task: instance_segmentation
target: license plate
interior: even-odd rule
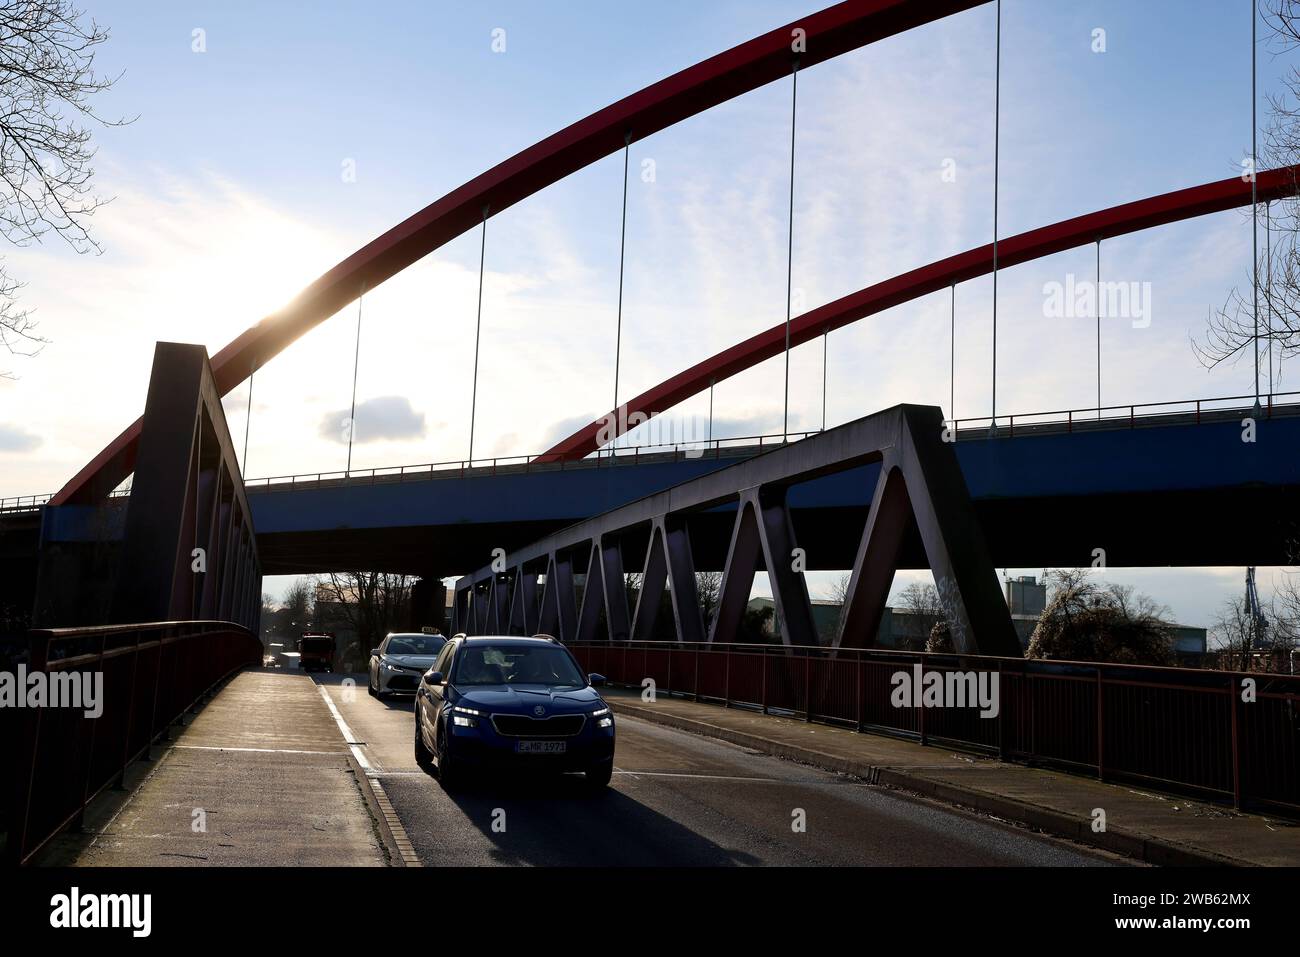
[[[543,753],[552,754],[565,752],[567,743],[562,741],[534,741],[522,740],[517,742],[516,748],[518,753]]]

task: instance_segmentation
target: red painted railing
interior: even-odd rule
[[[607,642],[569,645],[586,671],[604,674],[612,684],[641,689],[652,678],[657,695],[675,695],[919,740],[923,744],[938,741],[1003,758],[1093,774],[1104,780],[1125,780],[1225,801],[1300,813],[1300,676],[1155,667],[863,650],[831,651],[825,648],[659,642]],[[998,709],[996,717],[980,717],[980,708],[894,706],[895,674],[910,673],[916,664],[926,673],[985,672],[997,676]],[[1254,701],[1243,701],[1243,680],[1254,681]]]
[[[88,717],[82,708],[0,707],[0,746],[6,749],[5,856],[10,864],[27,863],[50,839],[67,828],[79,826],[88,803],[107,787],[122,785],[127,767],[147,754],[152,744],[218,683],[243,667],[261,663],[262,645],[253,633],[230,622],[193,621],[34,630],[20,637],[6,639],[0,669],[16,675],[21,664],[27,674],[103,676],[99,717]]]

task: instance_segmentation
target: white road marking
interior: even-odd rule
[[[366,757],[362,747],[366,743],[358,740],[331,698],[325,685],[317,683],[317,687],[336,722],[349,748],[364,772],[365,777],[395,844],[403,866],[416,867],[422,866],[401,821],[379,779],[383,770],[372,765]]]
[[[290,754],[315,755],[338,755],[344,753],[337,751],[325,751],[290,749],[207,746],[190,746],[175,744],[172,748],[183,750],[223,751],[236,752]]]
[[[365,772],[371,770],[372,766],[361,747],[365,742],[359,742],[335,705],[325,686],[317,683],[318,690],[323,698],[343,736],[351,752]]]

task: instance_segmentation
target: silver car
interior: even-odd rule
[[[384,700],[394,693],[415,693],[421,677],[429,668],[448,640],[442,634],[417,633],[389,633],[377,648],[372,649],[369,663],[368,691],[373,696]]]

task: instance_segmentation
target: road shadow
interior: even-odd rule
[[[499,773],[477,773],[447,793],[434,778],[429,783],[448,797],[465,819],[456,826],[470,826],[492,841],[490,862],[505,865],[586,866],[746,866],[761,863],[753,855],[726,848],[657,811],[614,787],[593,790],[580,775],[546,775],[506,776]],[[441,860],[437,825],[431,828],[418,827],[409,835],[426,864],[459,862]]]

